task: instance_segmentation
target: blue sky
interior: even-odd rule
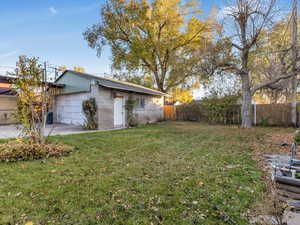
[[[14,66],[18,56],[23,54],[33,56],[38,56],[43,61],[45,60],[54,65],[65,65],[72,68],[74,66],[81,66],[85,68],[87,72],[98,74],[110,73],[110,52],[107,47],[100,58],[97,57],[95,50],[89,48],[86,41],[83,38],[82,34],[87,27],[99,21],[100,15],[100,7],[104,0],[28,0],[10,0],[1,2],[0,15],[0,30],[2,31],[0,37],[0,74],[8,68],[2,66]],[[203,0],[201,4],[204,11],[209,12],[211,5],[216,2],[220,2],[217,0]]]
[[[97,58],[94,51],[88,47],[86,41],[83,40],[82,34],[88,26],[96,22],[99,18],[99,12],[101,1],[93,0],[80,0],[76,1],[72,0],[29,0],[25,1],[15,0],[3,1],[0,11],[0,26],[1,30],[0,41],[0,66],[14,66],[18,55],[24,54],[28,55],[37,56],[42,60],[46,60],[50,63],[56,65],[64,65],[72,67],[78,65],[85,67],[88,71],[95,72],[100,72],[109,71],[109,53],[106,51],[101,59]]]
[[[107,47],[100,58],[96,57],[96,52],[88,47],[87,43],[83,38],[82,34],[88,26],[98,22],[100,17],[100,7],[104,0],[9,0],[1,1],[0,16],[0,28],[1,32],[0,39],[0,73],[4,73],[6,66],[15,66],[18,55],[23,55],[38,56],[43,61],[45,60],[54,65],[65,65],[71,68],[74,66],[81,66],[85,68],[87,72],[98,74],[110,73],[110,52]],[[201,7],[207,15],[213,5],[221,9],[223,0],[201,0]],[[290,0],[280,0],[286,2],[290,2]]]

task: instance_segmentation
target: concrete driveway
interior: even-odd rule
[[[81,126],[70,125],[60,124],[55,124],[53,125],[47,125],[46,128],[46,135],[47,133],[47,136],[52,129],[51,135],[63,135],[80,133],[92,132],[84,130]],[[2,139],[15,138],[19,136],[20,132],[17,128],[16,125],[1,125],[0,128],[0,139]]]

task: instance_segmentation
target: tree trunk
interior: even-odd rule
[[[298,126],[297,125],[297,88],[298,84],[297,77],[297,68],[296,70],[297,64],[297,59],[298,55],[297,46],[297,22],[297,0],[293,0],[293,18],[292,37],[292,50],[293,70],[293,76],[291,80],[292,82],[292,92],[291,111],[291,122],[294,127]]]
[[[240,28],[241,32],[241,37],[242,49],[240,53],[241,55],[241,59],[242,65],[241,69],[239,73],[241,77],[242,85],[242,107],[241,111],[242,117],[242,125],[241,123],[242,128],[251,128],[252,126],[252,113],[251,111],[252,95],[250,83],[249,71],[248,67],[249,55],[249,51],[251,47],[252,46],[248,46],[246,33],[247,31],[247,19],[242,19],[239,23]]]
[[[293,86],[295,85],[296,87],[293,87],[292,96],[291,107],[291,122],[293,127],[297,127],[297,87],[296,85],[297,81],[293,78]]]
[[[252,106],[252,102],[251,91],[249,90],[243,90],[242,100],[243,98],[242,107],[242,128],[251,128],[252,126],[252,109],[251,111]]]
[[[242,113],[241,111],[242,117],[242,125],[241,123],[242,128],[251,128],[252,126],[252,109],[251,111],[252,103],[252,93],[250,84],[250,80],[248,66],[248,60],[249,52],[247,49],[242,51],[242,68],[240,72],[241,79],[242,83]],[[246,42],[245,41],[244,46]]]
[[[164,74],[159,74],[159,71],[158,73],[157,69],[153,71],[152,71],[154,75],[156,86],[157,84],[157,89],[162,92],[165,92],[164,85]]]
[[[252,126],[252,95],[250,86],[249,77],[247,73],[244,73],[242,76],[242,107],[241,111],[242,117],[242,125],[241,123],[242,128],[251,128]]]

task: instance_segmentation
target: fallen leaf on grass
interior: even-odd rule
[[[199,181],[198,184],[198,186],[203,186],[205,184],[201,181]]]
[[[33,222],[30,221],[30,222],[25,223],[25,225],[33,225]]]

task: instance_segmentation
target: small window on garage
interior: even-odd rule
[[[137,97],[136,101],[136,105],[137,109],[145,109],[145,103],[146,105],[145,97]]]

